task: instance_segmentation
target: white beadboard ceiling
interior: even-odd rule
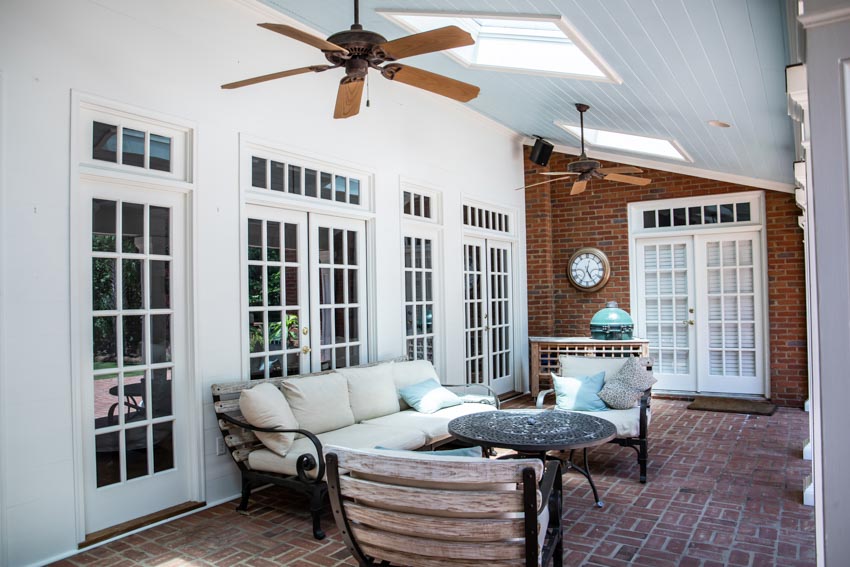
[[[375,11],[384,10],[546,15],[566,18],[623,80],[620,84],[469,68],[440,53],[410,58],[403,62],[481,86],[481,94],[467,106],[523,135],[541,135],[569,154],[577,141],[555,124],[556,120],[577,125],[576,101],[591,105],[585,121],[587,127],[675,139],[694,161],[690,163],[646,157],[637,158],[602,149],[588,152],[599,157],[781,190],[792,190],[794,151],[791,122],[787,114],[784,71],[787,60],[784,1],[778,0],[360,0],[360,19],[363,26],[392,40],[410,33]],[[326,36],[348,28],[354,20],[352,0],[260,0],[265,4]],[[718,128],[707,125],[709,119],[732,123],[732,128]],[[303,65],[323,63],[323,56],[318,53]],[[281,36],[281,50],[293,40]],[[335,93],[328,93],[330,107]]]

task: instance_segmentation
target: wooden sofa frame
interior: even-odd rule
[[[218,425],[227,447],[241,474],[241,499],[236,511],[247,513],[251,490],[270,484],[283,487],[308,496],[314,538],[321,541],[326,535],[321,528],[321,516],[328,492],[325,476],[326,466],[323,455],[323,445],[315,433],[302,429],[261,428],[250,425],[244,419],[239,408],[239,395],[242,390],[267,382],[279,388],[286,379],[325,374],[334,371],[325,371],[308,375],[215,384],[211,386],[212,394]],[[308,453],[302,454],[296,461],[297,475],[291,475],[251,469],[247,462],[251,452],[264,447],[253,432],[266,432],[292,432],[300,434],[309,439],[315,447],[318,458]],[[455,439],[450,437],[422,447],[418,450],[432,450]],[[444,385],[448,388],[483,388],[489,390],[487,386],[476,384],[466,385]],[[493,395],[494,403],[499,406],[498,396]],[[307,474],[315,470],[314,478]]]

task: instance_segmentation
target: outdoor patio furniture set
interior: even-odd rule
[[[499,398],[477,385],[465,387],[460,397],[441,387],[431,362],[397,360],[301,376],[212,385],[215,410],[225,442],[242,475],[242,499],[237,509],[245,513],[252,489],[269,483],[284,486],[309,495],[314,538],[324,538],[319,519],[330,486],[333,513],[351,553],[364,565],[386,561],[410,565],[466,564],[482,560],[470,550],[489,548],[498,540],[512,540],[501,560],[513,565],[555,557],[555,565],[561,564],[560,475],[565,468],[576,468],[589,479],[597,505],[601,505],[587,467],[586,448],[608,441],[636,449],[642,482],[646,482],[647,442],[650,417],[651,370],[645,358],[562,357],[560,373],[566,376],[621,375],[627,362],[644,370],[641,389],[631,388],[632,408],[582,412],[582,419],[573,412],[542,410],[548,391],[539,393],[538,409],[517,414],[509,410],[499,411]],[[428,453],[448,442],[465,442],[491,450],[495,447],[517,450],[509,461]],[[425,537],[437,555],[407,558],[405,537]],[[493,519],[503,512],[521,515],[519,520],[491,530],[482,526],[502,526]],[[572,464],[573,449],[584,449],[584,469]],[[569,395],[558,392],[556,409],[566,409]],[[501,439],[513,431],[519,440],[513,443]],[[516,549],[518,536],[526,541],[521,553]],[[580,422],[584,432],[566,432]],[[512,426],[499,418],[513,414]]]

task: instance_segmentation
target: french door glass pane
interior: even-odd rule
[[[485,383],[487,380],[483,373],[484,367],[484,347],[485,333],[483,315],[485,308],[484,299],[482,258],[484,253],[484,245],[472,244],[464,244],[464,298],[466,323],[465,332],[465,371],[468,384]]]
[[[249,368],[251,379],[263,379],[300,374],[300,350],[301,306],[299,302],[299,270],[304,269],[303,259],[299,257],[297,234],[298,226],[293,223],[251,218],[248,222],[248,270],[247,274],[248,294],[248,348],[250,353]]]
[[[106,486],[145,476],[174,466],[173,444],[172,385],[173,360],[170,264],[170,237],[171,209],[139,203],[92,199],[92,367],[95,443],[97,487]],[[116,247],[115,234],[121,234],[120,250]],[[97,311],[108,311],[109,315],[99,315]]]
[[[687,245],[683,243],[674,244],[646,244],[643,249],[644,304],[646,316],[646,337],[650,342],[650,356],[655,360],[656,368],[659,373],[680,374],[689,374],[691,362],[689,347],[689,330],[687,326],[682,326],[681,322],[687,319],[691,299],[688,292],[688,264]]]
[[[317,267],[319,292],[318,297],[320,350],[321,366],[322,370],[345,367],[360,363],[359,353],[360,344],[363,339],[354,323],[359,323],[361,306],[359,302],[358,275],[359,254],[362,244],[356,231],[333,227],[319,226],[317,230],[319,239],[318,246],[318,263]],[[345,185],[345,178],[336,177],[337,188],[341,187],[344,195]]]
[[[405,261],[403,270],[405,283],[404,296],[404,308],[406,343],[406,354],[409,359],[424,359],[433,362],[434,314],[434,303],[431,295],[424,292],[426,279],[429,283],[433,277],[433,271],[431,259],[432,239],[405,236],[402,241]]]

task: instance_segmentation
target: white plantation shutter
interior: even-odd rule
[[[643,249],[643,272],[644,284],[643,311],[645,315],[646,338],[650,341],[650,356],[655,360],[655,372],[667,374],[690,374],[691,355],[690,357],[688,329],[682,327],[681,322],[688,319],[689,298],[688,289],[688,256],[687,245],[683,243],[646,244]]]
[[[752,238],[706,241],[706,268],[708,303],[708,319],[709,371],[710,375],[756,377],[756,339],[753,246]]]

